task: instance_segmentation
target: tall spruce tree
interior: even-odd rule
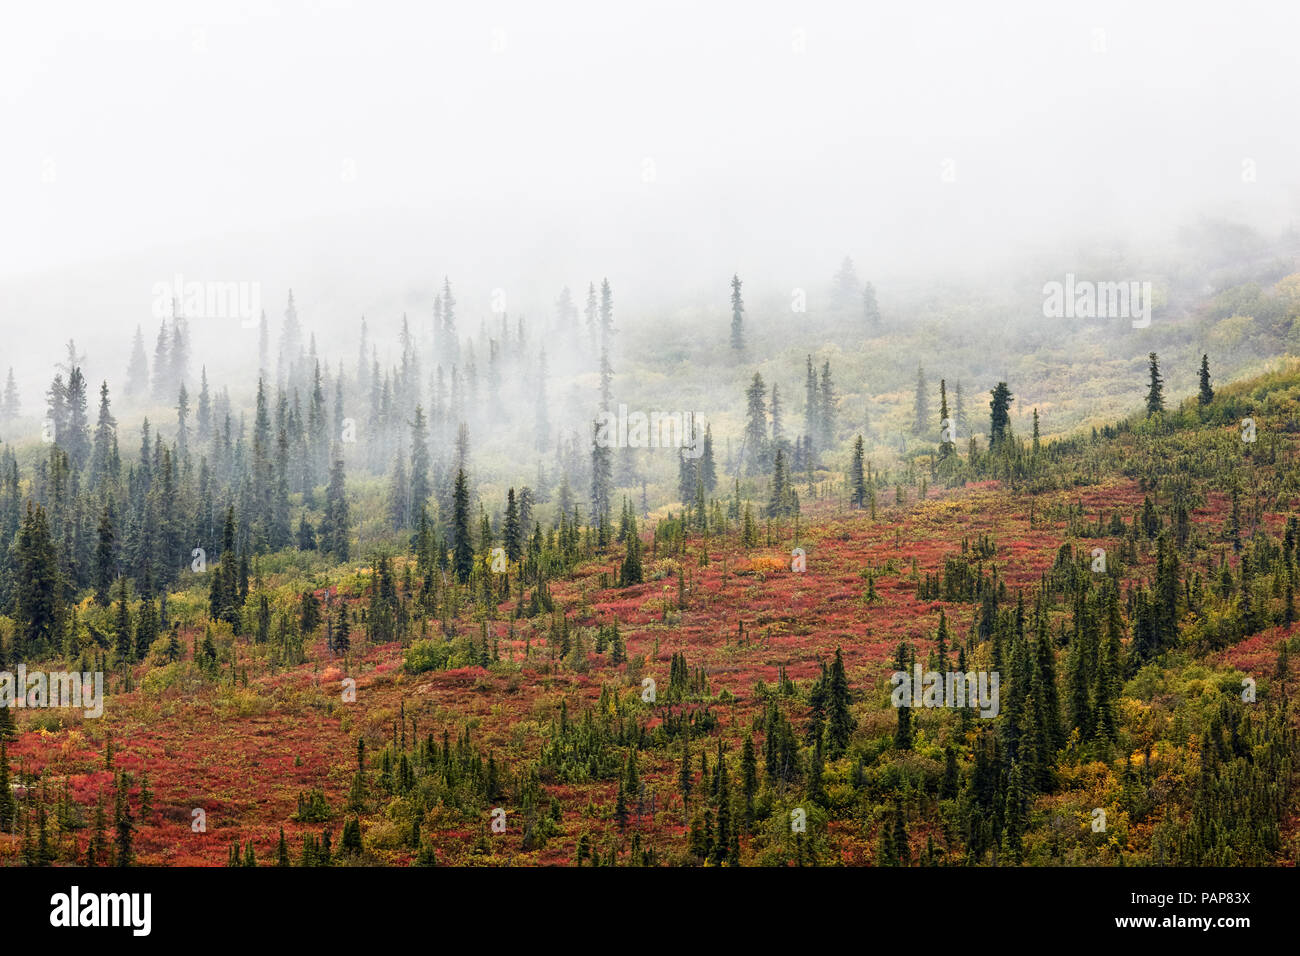
[[[138,401],[146,396],[149,390],[149,369],[141,326],[137,325],[133,341],[131,353],[126,373],[125,396],[129,399]]]
[[[881,325],[881,315],[877,304],[876,293],[872,282],[866,282],[863,294],[863,315],[867,331],[878,331]]]
[[[1153,351],[1149,353],[1149,377],[1148,392],[1146,400],[1146,414],[1148,418],[1164,411],[1163,382],[1159,369],[1157,354]]]
[[[731,307],[732,313],[730,333],[730,343],[733,350],[739,351],[744,349],[744,306],[741,291],[742,282],[736,274],[731,281]]]
[[[1015,399],[1005,382],[998,382],[994,389],[990,393],[991,397],[990,406],[990,447],[997,447],[1010,435],[1010,419],[1009,414],[1010,404]]]
[[[851,506],[858,509],[865,507],[867,499],[867,490],[864,465],[864,441],[862,435],[858,435],[855,439],[849,473],[849,486]]]
[[[453,521],[452,525],[453,545],[453,569],[457,580],[463,583],[468,581],[473,568],[474,556],[470,525],[470,504],[467,478],[464,469],[459,469],[456,476],[453,497]]]
[[[746,392],[747,407],[744,437],[744,470],[746,474],[753,475],[759,474],[766,470],[768,438],[766,402],[766,386],[760,374],[756,371]]]
[[[345,470],[343,458],[336,445],[326,494],[325,511],[321,531],[321,549],[332,556],[338,561],[347,561],[349,554],[349,534],[350,517],[345,485]]]
[[[850,713],[850,693],[841,650],[838,646],[830,669],[828,685],[828,697],[826,705],[827,716],[826,731],[826,752],[828,759],[837,760],[847,752],[852,734],[856,727],[856,722]]]
[[[1211,385],[1211,380],[1207,354],[1203,354],[1199,372],[1198,404],[1202,406],[1208,405],[1214,399],[1214,391]]]
[[[14,597],[14,630],[10,656],[15,659],[38,656],[55,648],[60,624],[63,584],[56,548],[44,508],[28,500],[26,513],[14,545],[15,592]]]

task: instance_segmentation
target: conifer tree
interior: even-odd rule
[[[860,298],[862,293],[859,279],[851,257],[845,256],[834,278],[832,288],[835,307],[839,309],[848,309],[853,307]]]
[[[914,413],[913,432],[917,435],[924,435],[930,432],[930,411],[928,389],[923,367],[918,365],[914,396]]]
[[[893,849],[892,855],[895,865],[902,866],[909,866],[911,861],[910,840],[906,827],[906,821],[901,802],[896,804],[891,836]]]
[[[683,735],[682,756],[678,776],[678,784],[682,797],[684,809],[689,808],[690,796],[693,783],[693,772],[691,767],[689,741],[688,737]]]
[[[473,567],[474,557],[470,526],[470,506],[467,480],[464,470],[460,469],[457,473],[453,495],[453,567],[457,580],[462,583],[467,582]]]
[[[196,436],[200,446],[205,446],[211,438],[213,433],[213,416],[211,395],[205,365],[201,369],[200,388],[196,413]]]
[[[66,419],[66,426],[59,434],[58,441],[68,456],[74,470],[80,471],[89,459],[91,446],[87,410],[86,381],[79,366],[70,371],[65,395]]]
[[[1164,411],[1163,386],[1163,380],[1160,375],[1157,356],[1154,351],[1149,354],[1149,383],[1146,404],[1146,414],[1148,418]]]
[[[856,726],[856,721],[849,712],[850,695],[840,647],[837,647],[829,675],[828,688],[826,736],[826,751],[829,759],[836,760],[847,751],[851,736]]]
[[[409,507],[410,503],[410,489],[403,455],[399,452],[394,461],[393,473],[390,481],[389,502],[389,515],[393,529],[399,531],[408,527],[410,523]]]
[[[1049,753],[1053,753],[1064,744],[1064,733],[1060,723],[1060,708],[1056,670],[1055,655],[1047,629],[1045,614],[1040,610],[1038,617],[1038,630],[1035,642],[1036,657],[1033,693],[1041,712],[1039,719],[1041,738]]]
[[[697,464],[695,459],[687,455],[685,449],[678,449],[678,498],[685,506],[694,500],[696,489],[699,483]]]
[[[428,444],[428,427],[426,418],[421,406],[417,404],[411,426],[410,487],[410,507],[409,514],[411,518],[421,513],[426,506],[432,491],[430,480],[430,456]]]
[[[321,529],[321,550],[333,556],[336,561],[347,561],[349,554],[349,508],[346,496],[344,464],[342,457],[336,446],[326,496],[325,513]]]
[[[298,549],[304,551],[317,550],[317,540],[314,528],[307,518],[305,509],[301,515],[296,537],[296,544]]]
[[[523,536],[518,503],[514,488],[508,489],[503,532],[505,553],[511,562],[518,562],[523,554]]]
[[[1022,839],[1027,829],[1030,805],[1029,790],[1025,778],[1025,771],[1021,763],[1015,761],[1011,768],[1006,789],[1003,814],[1003,848],[1013,863],[1021,863],[1023,856],[1023,846]]]
[[[619,582],[619,587],[627,587],[644,582],[641,554],[642,547],[635,518],[630,516],[628,532],[626,536],[626,544],[625,555],[620,569]]]
[[[10,784],[10,772],[6,738],[0,734],[0,832],[11,832],[15,820],[16,804]]]
[[[940,385],[940,427],[941,431],[940,452],[940,458],[946,458],[955,452],[955,443],[951,437],[956,434],[950,414],[947,397],[946,380],[941,378]]]
[[[61,577],[55,544],[51,537],[45,509],[30,500],[14,548],[15,587],[14,604],[14,633],[11,656],[17,659],[40,654],[52,648],[59,624]]]
[[[335,652],[341,655],[346,655],[350,648],[350,624],[346,601],[341,599],[336,613],[333,631],[333,643]]]
[[[732,312],[730,336],[730,343],[733,350],[739,351],[744,349],[744,307],[741,292],[742,281],[734,274],[731,283],[731,306]]]
[[[152,397],[155,402],[162,403],[167,401],[172,392],[170,385],[170,338],[165,319],[160,325],[155,344],[151,383]]]
[[[819,417],[820,437],[823,447],[830,448],[834,441],[836,416],[836,402],[829,361],[823,363],[818,396],[820,407]]]
[[[989,440],[991,449],[999,445],[1010,435],[1010,422],[1009,413],[1010,405],[1014,398],[1005,382],[999,382],[991,392],[990,410],[991,408]]]
[[[711,495],[717,487],[717,470],[715,462],[713,440],[711,429],[711,425],[706,425],[701,454],[698,464],[699,481],[707,495]]]
[[[767,433],[766,386],[760,374],[756,371],[746,392],[747,404],[747,415],[744,438],[745,474],[757,475],[766,469],[768,437]]]
[[[190,412],[190,406],[188,392],[183,381],[179,388],[176,407],[177,415],[177,455],[182,459],[188,454],[189,428],[188,420]]]
[[[149,369],[141,327],[137,325],[133,341],[131,353],[126,373],[125,395],[128,399],[137,400],[144,398],[149,389]]]
[[[111,600],[110,592],[113,580],[117,576],[116,539],[112,501],[107,499],[101,510],[96,533],[96,546],[94,568],[95,603],[101,607],[107,607]]]
[[[756,754],[751,733],[747,734],[742,748],[741,765],[741,780],[744,809],[743,823],[746,830],[753,826],[755,815],[755,801],[758,791],[758,770]]]
[[[598,546],[603,547],[608,543],[608,535],[613,487],[612,464],[612,450],[607,442],[600,440],[598,425],[593,421],[592,431],[593,435],[591,455],[592,479],[591,490],[591,524],[598,530]]]
[[[0,398],[0,423],[8,423],[17,418],[21,410],[21,404],[14,376],[12,365],[8,369],[4,391]]]
[[[777,517],[788,516],[794,513],[795,509],[792,497],[792,488],[790,484],[783,451],[778,449],[774,460],[769,502],[765,513],[770,517]]]
[[[1211,380],[1207,354],[1203,354],[1199,372],[1199,381],[1198,404],[1202,406],[1208,405],[1214,399],[1214,391],[1211,385]]]
[[[111,478],[115,479],[116,475],[109,474],[113,463],[113,452],[116,445],[116,421],[111,412],[108,383],[104,381],[101,385],[98,418],[93,441],[90,476],[90,487],[100,487]]]
[[[855,439],[849,473],[850,505],[858,510],[865,506],[867,499],[867,490],[864,467],[864,444],[863,437],[859,434]]]
[[[866,282],[863,294],[863,314],[867,331],[878,331],[881,324],[881,315],[878,307],[874,285],[870,282]]]
[[[146,658],[153,643],[158,638],[159,626],[156,607],[150,592],[150,584],[146,573],[146,578],[143,584],[141,604],[137,617],[135,629],[135,660],[142,660]]]
[[[805,441],[812,442],[815,438],[819,440],[823,430],[821,420],[822,404],[818,380],[812,364],[811,355],[806,357],[805,394]]]
[[[46,422],[51,436],[56,444],[61,443],[65,437],[67,426],[67,392],[62,373],[57,373],[46,392],[47,412],[47,418]]]

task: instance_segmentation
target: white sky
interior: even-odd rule
[[[1300,186],[1297,144],[1296,4],[1052,4],[911,5],[778,3],[528,4],[354,4],[337,0],[286,0],[278,3],[9,3],[0,32],[0,188],[5,226],[0,236],[0,274],[14,274],[154,245],[360,211],[429,206],[440,201],[614,201],[644,194],[643,161],[653,159],[658,192],[704,201],[723,217],[730,205],[758,207],[777,237],[785,224],[845,232],[842,217],[948,216],[939,163],[953,157],[961,202],[977,213],[1007,206],[1014,220],[1048,221],[1087,196],[1108,212],[1195,199],[1251,202],[1239,179],[1242,159],[1256,159],[1259,191]],[[1105,53],[1093,52],[1094,30],[1104,30]]]
[[[294,286],[309,317],[315,304],[337,308],[339,323],[382,306],[385,320],[428,305],[430,282],[448,273],[475,302],[499,285],[518,290],[534,315],[560,288],[609,274],[624,306],[653,292],[685,301],[707,288],[726,298],[725,277],[738,270],[750,284],[828,277],[844,254],[853,255],[863,276],[939,274],[1049,243],[1118,242],[1161,234],[1205,213],[1236,216],[1272,230],[1293,222],[1300,207],[1300,76],[1295,57],[1300,5],[1279,3],[635,3],[354,3],[337,0],[10,3],[0,23],[0,331],[31,330],[53,343],[98,332],[120,344],[147,315],[148,289],[179,271],[188,278],[261,281],[268,312],[277,323],[286,289]],[[117,279],[120,289],[92,286],[91,275]],[[76,326],[81,315],[100,323],[89,332]],[[30,384],[49,378],[43,360]],[[398,288],[392,302],[367,299]]]

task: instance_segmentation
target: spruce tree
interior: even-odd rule
[[[200,446],[204,446],[211,439],[213,432],[213,417],[211,396],[206,371],[206,366],[202,366],[201,372],[200,388],[196,413],[196,436]]]
[[[340,599],[335,618],[332,637],[335,652],[341,655],[346,655],[350,648],[350,624],[346,600]]]
[[[879,331],[881,324],[881,315],[878,307],[874,285],[870,282],[866,282],[863,294],[863,316],[867,330],[871,332]]]
[[[1163,380],[1160,375],[1157,356],[1154,351],[1149,354],[1149,383],[1146,404],[1146,414],[1148,418],[1164,411],[1163,386]]]
[[[821,421],[822,402],[817,377],[809,354],[806,359],[805,392],[805,440],[810,444],[815,438],[819,439],[823,431]],[[810,459],[814,457],[810,446]]]
[[[833,443],[835,435],[836,409],[836,402],[829,361],[823,363],[819,388],[818,398],[820,405],[820,438],[824,448],[830,448]]]
[[[698,463],[698,471],[699,481],[706,494],[711,495],[717,486],[717,470],[715,462],[711,425],[706,425],[702,448],[702,453]]]
[[[15,587],[14,608],[14,634],[10,657],[18,659],[40,655],[50,650],[59,624],[62,584],[55,544],[52,540],[45,510],[30,500],[14,548]]]
[[[745,473],[751,475],[759,474],[766,469],[768,437],[766,410],[766,386],[760,374],[755,372],[746,391],[747,407],[747,416],[744,437],[744,445]]]
[[[613,488],[612,465],[612,450],[608,443],[598,440],[598,425],[593,421],[592,432],[591,466],[592,470],[591,489],[591,525],[598,530],[598,547],[604,547],[608,542],[608,536]]]
[[[625,555],[620,569],[619,580],[619,587],[627,587],[644,582],[641,553],[642,547],[635,519],[631,516],[627,535]]]
[[[3,394],[0,397],[0,422],[7,424],[17,418],[21,410],[21,404],[14,376],[12,365],[8,370]]]
[[[427,504],[432,491],[430,480],[430,454],[428,444],[428,427],[425,415],[421,406],[417,404],[411,426],[410,485],[410,515],[412,519],[421,513]]]
[[[790,485],[783,451],[778,448],[773,465],[773,471],[769,501],[767,506],[766,513],[768,517],[777,517],[788,516],[794,512]]]
[[[130,361],[126,366],[126,397],[137,401],[147,393],[149,388],[149,361],[144,351],[144,335],[139,325],[135,325],[135,337],[131,343],[131,356]]]
[[[731,304],[732,314],[730,336],[730,343],[733,350],[739,351],[744,349],[744,307],[741,292],[742,281],[734,274],[731,283]]]
[[[518,562],[523,554],[523,540],[518,503],[514,488],[509,488],[507,495],[507,500],[503,531],[503,542],[506,555],[511,562]]]
[[[1010,420],[1009,413],[1010,405],[1014,398],[1005,382],[998,382],[994,389],[990,392],[991,397],[990,406],[990,431],[989,436],[990,448],[998,446],[1010,435]]]
[[[1203,354],[1199,372],[1199,382],[1198,403],[1202,406],[1208,405],[1214,399],[1214,391],[1211,385],[1211,380],[1207,354]]]
[[[462,583],[467,582],[473,567],[474,557],[470,526],[470,507],[468,485],[464,469],[457,471],[453,496],[453,568],[457,580]]]
[[[59,434],[59,442],[68,456],[74,470],[80,471],[89,459],[91,447],[87,408],[86,379],[78,366],[72,369],[69,375],[65,396],[66,408],[66,426]]]
[[[743,825],[746,830],[751,829],[755,816],[755,800],[758,790],[758,770],[756,754],[751,733],[747,734],[742,748],[741,765],[741,773],[742,795],[744,803]]]
[[[918,364],[914,395],[914,410],[913,433],[919,436],[929,434],[931,425],[928,389],[923,367]]]
[[[4,736],[0,736],[0,832],[11,832],[15,820],[16,804],[10,784],[10,777],[9,760],[7,750],[7,741]]]
[[[390,481],[388,511],[393,530],[402,531],[410,526],[410,490],[404,457],[399,451],[394,460],[393,472]]]
[[[101,511],[96,533],[96,547],[94,563],[94,591],[95,603],[101,607],[108,607],[111,600],[111,588],[113,580],[117,576],[116,545],[112,505],[111,500],[106,500]]]
[[[946,380],[940,379],[940,427],[941,431],[940,454],[941,458],[946,458],[955,451],[955,444],[951,437],[956,434],[950,415],[947,397]]]
[[[115,480],[117,476],[110,473],[113,463],[113,452],[116,445],[116,420],[112,414],[107,380],[101,384],[98,418],[93,441],[90,476],[90,487],[100,487],[111,478]]]
[[[344,463],[341,454],[336,448],[326,495],[325,514],[321,530],[321,549],[334,557],[336,561],[344,562],[348,560],[349,552],[349,508],[346,496]]]
[[[852,258],[847,256],[843,260],[833,280],[832,292],[834,304],[837,309],[851,309],[861,297],[862,293],[860,282]]]
[[[864,467],[864,444],[863,437],[859,434],[855,439],[849,473],[850,502],[852,507],[859,509],[865,507],[867,499],[867,490]]]
[[[296,545],[299,550],[304,551],[317,550],[317,540],[314,528],[308,520],[305,509],[301,515],[296,537]]]
[[[828,686],[826,737],[826,748],[828,759],[837,760],[846,753],[856,722],[849,712],[850,694],[841,650],[838,646],[830,670]]]

